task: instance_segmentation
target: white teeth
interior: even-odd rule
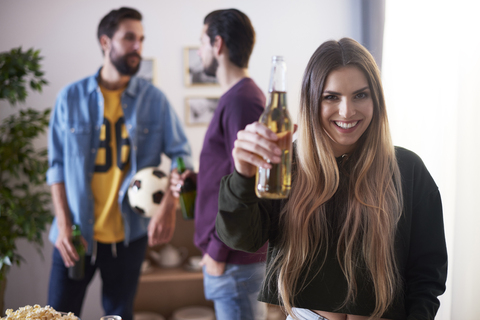
[[[335,124],[340,127],[344,129],[348,129],[353,127],[357,125],[358,121],[349,123],[339,122],[335,121]]]

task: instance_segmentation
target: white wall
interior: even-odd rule
[[[0,0],[0,52],[21,46],[26,49],[32,47],[39,49],[44,57],[43,68],[50,83],[41,94],[31,94],[27,100],[26,106],[42,109],[53,106],[56,94],[65,85],[95,72],[101,64],[101,53],[96,38],[96,28],[101,17],[110,10],[124,5],[135,7],[143,13],[146,38],[143,56],[157,58],[158,85],[164,91],[180,117],[184,120],[184,98],[189,95],[220,95],[219,88],[186,88],[183,84],[183,47],[198,44],[204,15],[215,9],[235,7],[245,12],[251,19],[257,34],[257,43],[250,62],[251,76],[265,93],[267,89],[271,55],[284,55],[288,68],[288,101],[292,116],[296,119],[297,107],[302,74],[309,58],[318,45],[326,40],[348,36],[358,39],[360,35],[358,1],[354,0],[331,1],[327,0],[222,0],[199,0],[156,1],[152,0],[122,1],[76,1],[47,0],[39,1],[17,0]],[[27,261],[20,268],[14,267],[9,272],[5,303],[7,308],[16,308],[29,304],[46,304],[52,245],[46,240],[43,261],[28,243],[19,241],[20,251]],[[101,313],[100,305],[99,282],[96,278],[91,288],[84,306],[83,320],[98,319]],[[194,158],[198,160],[206,127],[186,127],[186,132],[192,147]],[[0,120],[15,111],[2,102],[0,106]],[[39,146],[47,146],[45,137],[38,142]]]
[[[406,0],[387,2],[383,68],[383,79],[394,143],[404,146],[416,152],[422,157],[438,186],[442,197],[449,266],[446,293],[440,298],[441,307],[437,316],[439,320],[450,319],[475,320],[480,318],[480,293],[479,282],[480,255],[477,248],[480,241],[478,229],[480,222],[480,211],[478,205],[480,170],[478,163],[480,156],[480,132],[476,125],[480,111],[480,41],[478,35],[480,28],[477,5],[469,0]]]

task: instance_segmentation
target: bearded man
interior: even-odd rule
[[[248,64],[255,42],[255,32],[251,22],[247,15],[236,9],[227,9],[210,12],[204,19],[200,39],[199,53],[206,74],[216,76],[223,92],[206,134],[200,157],[199,175],[187,170],[181,176],[174,170],[171,176],[171,187],[176,197],[186,177],[197,178],[197,196],[195,206],[195,226],[194,243],[203,253],[204,292],[207,300],[213,300],[217,319],[241,320],[266,320],[266,305],[256,299],[265,275],[265,265],[267,245],[265,245],[254,254],[231,249],[220,240],[215,229],[215,221],[218,210],[218,196],[222,177],[233,172],[235,167],[232,152],[238,131],[244,129],[246,125],[259,120],[265,105],[265,96],[253,80],[249,77]]]
[[[127,190],[129,183],[136,172],[146,167],[160,166],[162,152],[176,163],[176,157],[183,157],[187,167],[192,167],[191,150],[177,116],[163,93],[147,81],[134,76],[139,69],[144,38],[142,16],[136,9],[120,8],[107,14],[100,22],[97,35],[103,54],[103,65],[96,74],[69,85],[60,91],[50,122],[49,139],[49,168],[47,174],[47,182],[51,187],[55,216],[49,238],[55,246],[49,286],[48,304],[59,311],[72,312],[80,316],[86,290],[96,271],[100,270],[103,284],[102,301],[105,314],[119,315],[124,320],[131,320],[133,316],[133,304],[140,272],[147,244],[154,245],[167,242],[171,239],[175,226],[175,212],[177,201],[170,191],[165,193],[158,212],[150,219],[135,213],[129,205]],[[79,225],[86,250],[84,277],[81,281],[68,278],[68,268],[73,266],[79,257],[72,243],[72,225]]]

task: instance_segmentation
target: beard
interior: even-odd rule
[[[204,72],[206,75],[215,77],[216,76],[216,72],[218,68],[218,62],[216,58],[214,57],[213,56],[211,63],[207,66],[204,68]]]
[[[131,56],[136,57],[141,61],[141,56],[136,52],[129,53],[122,56],[117,55],[115,50],[113,47],[110,53],[110,59],[112,63],[118,72],[123,75],[130,76],[131,76],[137,73],[140,67],[140,62],[135,66],[133,66],[129,65],[128,60]]]

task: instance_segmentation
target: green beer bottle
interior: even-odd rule
[[[194,219],[194,213],[196,193],[196,183],[190,178],[186,178],[182,187],[180,191],[180,202],[182,213],[184,219]],[[180,175],[186,170],[184,162],[182,157],[177,157],[177,171]]]
[[[77,280],[81,280],[84,278],[85,270],[85,249],[81,240],[81,233],[79,225],[74,224],[72,227],[72,241],[75,248],[79,257],[79,260],[75,262],[74,266],[68,268],[68,275],[70,279]]]

